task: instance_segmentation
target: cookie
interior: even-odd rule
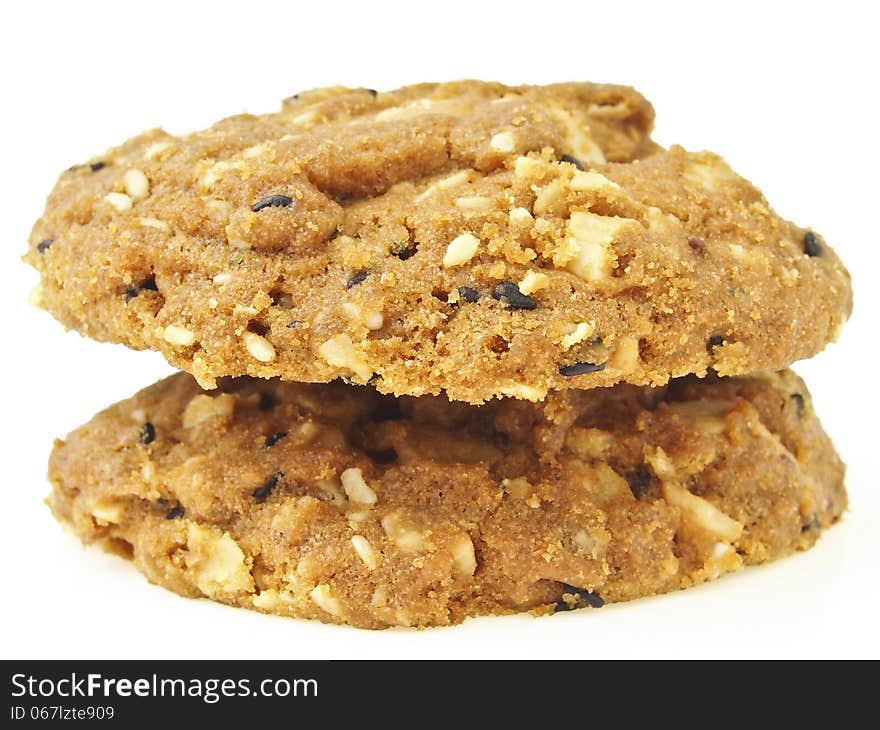
[[[463,82],[410,87],[387,93],[337,88],[314,91],[287,100],[279,113],[229,118],[201,132],[179,138],[155,129],[62,174],[32,235],[26,260],[42,273],[39,300],[61,323],[90,337],[158,351],[209,389],[223,376],[246,375],[321,383],[340,377],[394,394],[446,394],[450,398],[478,404],[499,395],[539,401],[552,389],[582,389],[619,383],[662,385],[672,377],[714,370],[722,376],[781,369],[822,349],[851,312],[849,274],[821,236],[780,219],[754,187],[714,154],[661,149],[649,139],[654,111],[644,98],[628,88],[585,84],[527,87]]]
[[[50,462],[51,510],[80,537],[130,557],[149,580],[185,596],[202,597],[266,612],[371,628],[446,625],[477,614],[571,610],[676,590],[808,547],[844,510],[843,466],[815,416],[804,383],[790,372],[741,378],[681,378],[660,389],[629,386],[553,393],[542,404],[507,398],[477,408],[432,396],[393,398],[366,387],[285,383],[245,378],[225,380],[208,395],[185,373],[171,377],[110,408],[57,444]]]

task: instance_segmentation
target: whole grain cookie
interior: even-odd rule
[[[476,614],[575,609],[671,591],[810,546],[844,509],[843,466],[815,416],[804,383],[790,372],[727,379],[686,377],[660,389],[629,386],[554,393],[541,405],[508,398],[478,408],[428,396],[418,398],[382,396],[369,387],[283,383],[243,378],[221,381],[218,390],[206,395],[189,375],[177,374],[106,410],[55,446],[50,465],[52,511],[81,538],[127,555],[150,580],[186,596],[201,596],[266,612],[369,627],[446,625]]]
[[[63,174],[33,230],[26,260],[41,272],[41,303],[63,323],[90,337],[158,350],[209,389],[220,376],[249,375],[319,383],[342,377],[394,394],[446,393],[451,398],[476,403],[501,395],[539,401],[550,390],[629,383],[663,385],[671,377],[713,369],[724,376],[780,368],[822,350],[851,311],[849,275],[820,236],[780,219],[756,189],[713,154],[660,149],[649,137],[654,114],[648,102],[630,88],[585,84],[527,87],[461,82],[410,87],[387,93],[337,88],[312,91],[287,100],[278,114],[231,117],[201,132],[179,138],[155,129]]]

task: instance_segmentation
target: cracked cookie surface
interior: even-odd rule
[[[171,377],[110,408],[57,444],[50,461],[51,510],[81,538],[130,557],[149,580],[179,593],[273,613],[372,628],[446,625],[476,614],[566,610],[672,591],[808,547],[846,508],[842,464],[816,418],[804,383],[789,371],[741,378],[683,378],[661,389],[630,386],[553,393],[541,404],[506,398],[477,408],[431,396],[393,398],[366,387],[300,384],[241,378],[220,381],[218,389],[207,394],[185,373]]]
[[[649,139],[654,110],[631,88],[586,84],[521,87],[475,82],[418,85],[387,93],[337,88],[312,91],[287,100],[278,114],[230,117],[203,131],[179,138],[155,129],[62,174],[32,235],[26,260],[41,272],[40,302],[63,324],[93,338],[156,350],[209,388],[222,376],[250,375],[308,382],[371,381],[384,393],[419,395],[444,391],[452,399],[478,403],[500,395],[540,401],[549,390],[630,383],[662,385],[671,377],[714,370],[724,376],[782,367],[821,350],[851,311],[849,276],[832,250],[817,235],[780,219],[756,189],[713,154],[661,149]]]

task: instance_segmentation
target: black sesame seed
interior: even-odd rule
[[[706,343],[707,350],[711,351],[715,347],[722,345],[724,342],[724,337],[720,335],[714,335],[709,337]]]
[[[125,289],[124,296],[124,301],[126,304],[139,295],[140,291],[137,287],[130,286]]]
[[[264,442],[263,447],[264,449],[268,449],[275,445],[282,439],[288,435],[288,431],[279,431],[267,436]]]
[[[822,244],[819,236],[812,231],[808,231],[805,235],[803,241],[804,252],[811,257],[815,257],[821,255],[822,251]]]
[[[567,584],[563,584],[565,594],[573,595],[575,600],[571,601],[567,601],[560,599],[556,604],[555,612],[575,610],[588,607],[593,608],[600,608],[604,606],[605,602],[600,595],[584,589],[571,586]]]
[[[290,329],[293,329],[299,326],[299,325],[303,323],[299,320],[293,320],[287,324],[286,327]]]
[[[41,241],[37,244],[36,249],[38,253],[43,254],[51,247],[54,242],[54,238],[46,238]]]
[[[559,373],[565,377],[569,377],[601,371],[605,369],[606,363],[577,362],[573,364],[559,367]]]
[[[268,411],[273,409],[277,403],[276,399],[271,395],[264,392],[259,392],[258,409],[262,411]]]
[[[257,502],[263,502],[268,498],[272,491],[277,485],[279,479],[283,476],[282,472],[276,472],[269,476],[263,484],[252,492],[252,496],[256,499]]]
[[[578,159],[571,155],[565,154],[561,156],[560,161],[572,164],[579,170],[584,171],[584,166]]]
[[[640,500],[647,492],[651,482],[651,475],[644,466],[639,466],[634,470],[626,474],[626,479],[630,487],[633,496]]]
[[[178,504],[166,512],[166,519],[173,519],[184,516],[185,511],[183,506]]]
[[[107,164],[103,161],[98,161],[93,163],[89,163],[89,166],[92,172],[96,172],[104,168]]]
[[[359,284],[363,282],[369,275],[369,271],[363,270],[354,274],[347,280],[346,284],[346,288],[350,289]]]
[[[417,246],[413,245],[409,245],[396,250],[392,250],[392,254],[401,260],[405,261],[412,257],[417,251]]]
[[[799,393],[793,393],[790,397],[795,406],[798,419],[801,420],[803,419],[805,412],[805,401],[803,395]]]
[[[365,91],[375,98],[378,94],[378,90],[371,88],[364,88],[364,92]]]
[[[475,303],[480,299],[480,295],[477,289],[467,286],[461,286],[457,289],[462,300],[468,303]]]
[[[804,533],[820,529],[821,527],[821,523],[817,515],[813,514],[811,518],[810,522],[806,524],[802,525],[801,532]]]
[[[287,207],[292,205],[293,199],[288,196],[279,194],[276,194],[265,197],[254,204],[251,209],[254,212],[258,212],[269,207]]]
[[[147,445],[151,443],[155,440],[156,433],[154,425],[150,422],[145,422],[140,430],[139,441],[142,445]]]
[[[505,304],[511,309],[518,309],[533,310],[537,308],[537,301],[533,298],[521,293],[517,284],[508,280],[503,280],[494,287],[492,294],[493,298],[500,301]]]

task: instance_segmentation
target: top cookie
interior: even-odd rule
[[[550,389],[604,387],[620,381],[657,385],[686,373],[732,375],[782,367],[820,351],[851,311],[849,275],[822,238],[779,218],[756,189],[713,154],[661,149],[649,139],[654,112],[646,100],[630,88],[588,84],[517,87],[475,82],[412,86],[388,93],[338,88],[311,91],[287,100],[278,114],[230,117],[203,131],[179,138],[154,129],[62,175],[32,233],[26,260],[42,273],[41,302],[61,322],[93,338],[158,350],[209,388],[222,376],[248,375],[314,382],[346,377],[394,394],[446,393],[452,399],[476,403],[501,395],[538,400]]]

